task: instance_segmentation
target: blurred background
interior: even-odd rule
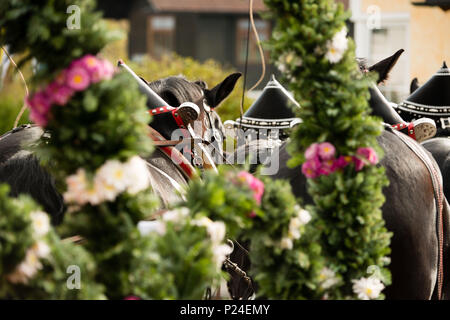
[[[108,46],[101,54],[113,62],[123,58],[140,75],[148,81],[174,75],[184,75],[190,80],[203,80],[212,88],[229,74],[236,71],[244,72],[247,48],[249,0],[97,0],[98,8],[102,11],[110,29],[120,34],[122,39]],[[369,65],[378,62],[401,48],[406,49],[386,84],[380,87],[389,100],[398,103],[409,95],[410,82],[416,76],[422,85],[439,69],[445,59],[450,60],[450,0],[337,0],[350,10],[352,15],[348,24],[349,34],[356,42],[358,57],[367,59]],[[0,134],[11,129],[17,114],[23,104],[24,88],[17,73],[10,67],[5,54],[1,51],[0,85]],[[248,68],[246,88],[252,87],[261,75],[261,59],[252,33],[248,45]],[[218,109],[223,121],[237,118],[243,87],[243,77],[233,93]],[[255,24],[262,42],[269,39],[274,24],[265,17],[265,7],[262,0],[254,0]],[[264,81],[254,92],[246,95],[244,109],[248,108],[268,80],[270,74],[278,72],[269,59],[271,53],[266,49],[265,54],[267,69]],[[26,78],[31,73],[31,65],[22,68]],[[21,123],[29,122],[27,113],[22,118]]]

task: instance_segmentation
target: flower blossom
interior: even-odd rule
[[[327,54],[326,52],[325,57],[330,63],[334,63],[333,64],[338,62],[343,58],[344,54],[347,49],[348,45],[348,40],[346,36],[347,32],[346,28],[344,26],[344,28],[334,35],[332,39],[327,42]]]
[[[358,280],[352,280],[353,284],[352,288],[354,293],[357,294],[357,297],[362,300],[367,300],[374,299],[378,298],[381,292],[384,288],[384,286],[380,279],[374,277],[364,278],[364,277]]]

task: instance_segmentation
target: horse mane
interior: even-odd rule
[[[56,188],[55,181],[45,168],[40,165],[38,158],[24,148],[24,146],[37,140],[43,133],[42,129],[38,127],[20,127],[0,137],[0,183],[7,183],[10,187],[10,196],[15,197],[21,194],[29,194],[51,217],[52,223],[56,225],[62,222],[63,216],[66,208],[64,204],[63,198]]]
[[[200,100],[203,96],[202,85],[201,87],[200,82],[191,82],[187,80],[184,76],[173,76],[161,79],[148,83],[149,87],[159,95],[163,99],[170,105],[174,107],[178,107],[181,103],[186,102],[191,102]]]
[[[356,58],[356,60],[360,69],[361,72],[367,72],[369,69],[368,62],[366,58]]]
[[[0,136],[0,163],[5,162],[19,152],[23,151],[23,146],[26,144],[31,143],[39,139],[43,132],[42,129],[36,126],[32,127],[27,126],[23,126],[15,129]]]

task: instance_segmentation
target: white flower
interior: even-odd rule
[[[286,73],[290,71],[289,65],[290,66],[301,67],[303,63],[303,60],[299,57],[297,55],[294,51],[290,51],[281,55],[279,60],[277,63],[278,68],[281,73]]]
[[[298,216],[302,224],[303,225],[307,224],[311,220],[311,216],[309,212],[307,210],[301,209],[300,209],[298,213]]]
[[[165,221],[178,222],[184,221],[183,220],[188,217],[190,212],[188,208],[184,207],[180,208],[165,212],[162,217],[162,219]]]
[[[126,179],[128,180],[127,187],[127,192],[134,195],[143,190],[147,189],[150,185],[150,179],[148,171],[146,162],[138,156],[131,157],[125,164],[124,172],[125,170]]]
[[[37,257],[41,258],[45,258],[49,255],[51,250],[49,246],[43,241],[38,241],[32,246],[31,250],[35,253]]]
[[[233,251],[232,247],[226,244],[221,244],[223,245],[213,245],[212,249],[213,253],[214,260],[218,269],[222,268],[223,263],[228,255]]]
[[[319,279],[321,283],[321,287],[324,289],[327,289],[335,285],[339,282],[339,279],[335,276],[335,272],[332,270],[328,268],[324,267],[321,271],[319,275]]]
[[[42,264],[41,264],[37,255],[35,251],[31,249],[29,249],[26,254],[25,260],[18,265],[15,271],[7,276],[8,280],[13,283],[21,283],[26,284],[30,278],[31,278],[42,268]]]
[[[118,192],[122,192],[126,189],[128,185],[128,181],[125,170],[125,165],[119,161],[115,160],[109,160],[97,170],[96,179],[100,179],[103,180],[103,183],[112,187]]]
[[[98,204],[105,200],[110,201],[114,201],[117,196],[119,192],[114,186],[107,183],[102,177],[97,174],[94,179],[94,182],[90,193],[88,188],[87,193],[88,200],[92,205]]]
[[[97,205],[104,201],[104,190],[99,184],[93,183],[86,189],[84,193],[84,197],[86,201],[93,205]]]
[[[206,228],[213,223],[213,221],[207,217],[204,217],[204,216],[200,218],[192,221],[192,224],[198,226],[202,227],[206,227]]]
[[[44,236],[48,233],[50,229],[50,225],[49,218],[47,214],[41,211],[33,211],[35,212],[31,212],[30,216],[31,218],[33,230],[36,237],[40,237]]]
[[[207,226],[207,231],[210,237],[213,244],[215,244],[219,243],[224,239],[226,232],[226,227],[224,223],[225,222],[219,221],[217,222],[213,222]]]
[[[292,217],[289,224],[289,238],[294,239],[299,239],[301,235],[300,230],[301,225],[302,227],[302,223],[299,217]]]
[[[279,71],[283,74],[287,72],[288,68],[287,70],[287,65],[284,63],[279,63],[277,66]]]
[[[339,62],[342,58],[348,46],[348,40],[346,36],[347,31],[345,27],[342,30],[335,34],[333,38],[327,42],[327,48],[328,50],[325,56],[331,63],[335,63]]]
[[[283,239],[282,237],[280,244],[280,248],[283,249],[291,250],[293,247],[293,242],[291,238],[285,237]]]
[[[76,203],[83,206],[87,201],[85,191],[87,187],[87,182],[86,175],[84,169],[78,169],[76,174],[68,176],[66,179],[67,189],[63,196],[65,201],[71,203]]]
[[[353,292],[357,295],[359,299],[363,300],[376,299],[384,288],[384,286],[380,280],[380,279],[374,277],[364,278],[364,277],[358,280],[352,280],[353,284]]]
[[[154,221],[139,221],[137,227],[141,235],[145,236],[153,232],[155,232],[159,234],[160,235],[164,235],[166,231],[166,227],[165,223],[161,221],[156,220]]]

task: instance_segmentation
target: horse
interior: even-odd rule
[[[45,168],[40,165],[39,161],[31,152],[26,150],[26,147],[38,140],[43,133],[42,129],[36,126],[27,125],[23,125],[15,129],[0,136],[0,183],[7,183],[10,187],[10,195],[16,197],[20,194],[28,194],[50,215],[52,224],[57,225],[62,222],[66,208],[63,198],[56,188],[54,179]]]
[[[38,158],[27,150],[26,146],[37,142],[44,132],[40,127],[33,125],[24,125],[8,132],[0,137],[0,182],[9,183],[11,190],[10,195],[28,194],[50,214],[53,223],[57,224],[61,223],[66,209],[62,195],[58,192],[54,180],[46,169],[40,165]],[[194,101],[198,103],[200,113],[194,121],[195,134],[203,141],[221,147],[220,135],[210,133],[224,130],[219,116],[214,109],[230,94],[240,76],[240,73],[232,73],[212,89],[208,89],[206,83],[200,80],[191,82],[181,76],[169,77],[146,84],[173,106],[177,106],[187,101]],[[164,207],[180,199],[181,186],[187,185],[189,177],[164,151],[164,147],[157,147],[153,153],[147,158],[149,176],[153,190],[160,198]],[[155,119],[149,125],[159,128],[161,132],[150,131],[154,134],[160,134],[166,139],[170,139],[172,132],[178,128],[171,119]],[[173,156],[183,156],[174,150],[173,150]]]
[[[433,182],[433,176],[430,171],[429,167],[436,172],[438,181],[440,173],[436,163],[433,159],[417,142],[387,125],[377,140],[384,151],[385,155],[378,165],[384,166],[390,184],[382,190],[386,200],[381,209],[385,220],[387,229],[394,233],[391,242],[391,263],[389,267],[392,274],[392,284],[385,289],[386,299],[436,299],[439,295],[439,281],[442,281],[442,287],[441,298],[450,299],[450,275],[447,270],[442,270],[441,258],[445,267],[450,261],[450,242],[447,236],[450,230],[449,217],[449,206],[445,198],[440,197]],[[279,161],[280,168],[277,173],[271,176],[272,179],[285,179],[289,181],[295,196],[302,198],[307,205],[313,202],[307,191],[307,179],[303,174],[300,167],[290,168],[286,164],[290,157],[286,149],[286,143],[283,143],[278,152],[272,154],[272,161]],[[390,117],[396,123],[402,122],[401,118],[390,110],[376,107],[381,101],[377,95],[377,87],[370,88],[372,114],[380,116],[382,111],[384,120]],[[398,53],[369,68],[379,74],[379,83],[385,81],[390,71],[399,57]],[[242,249],[240,252],[235,252],[232,258],[244,271],[248,271],[251,266],[251,261]],[[233,282],[232,278],[229,288],[233,297],[242,297],[249,286],[240,280]],[[442,240],[436,232],[437,228],[441,228],[441,235],[446,235]],[[442,206],[442,219],[440,222],[438,211],[439,206]],[[443,254],[439,255],[441,247]]]

